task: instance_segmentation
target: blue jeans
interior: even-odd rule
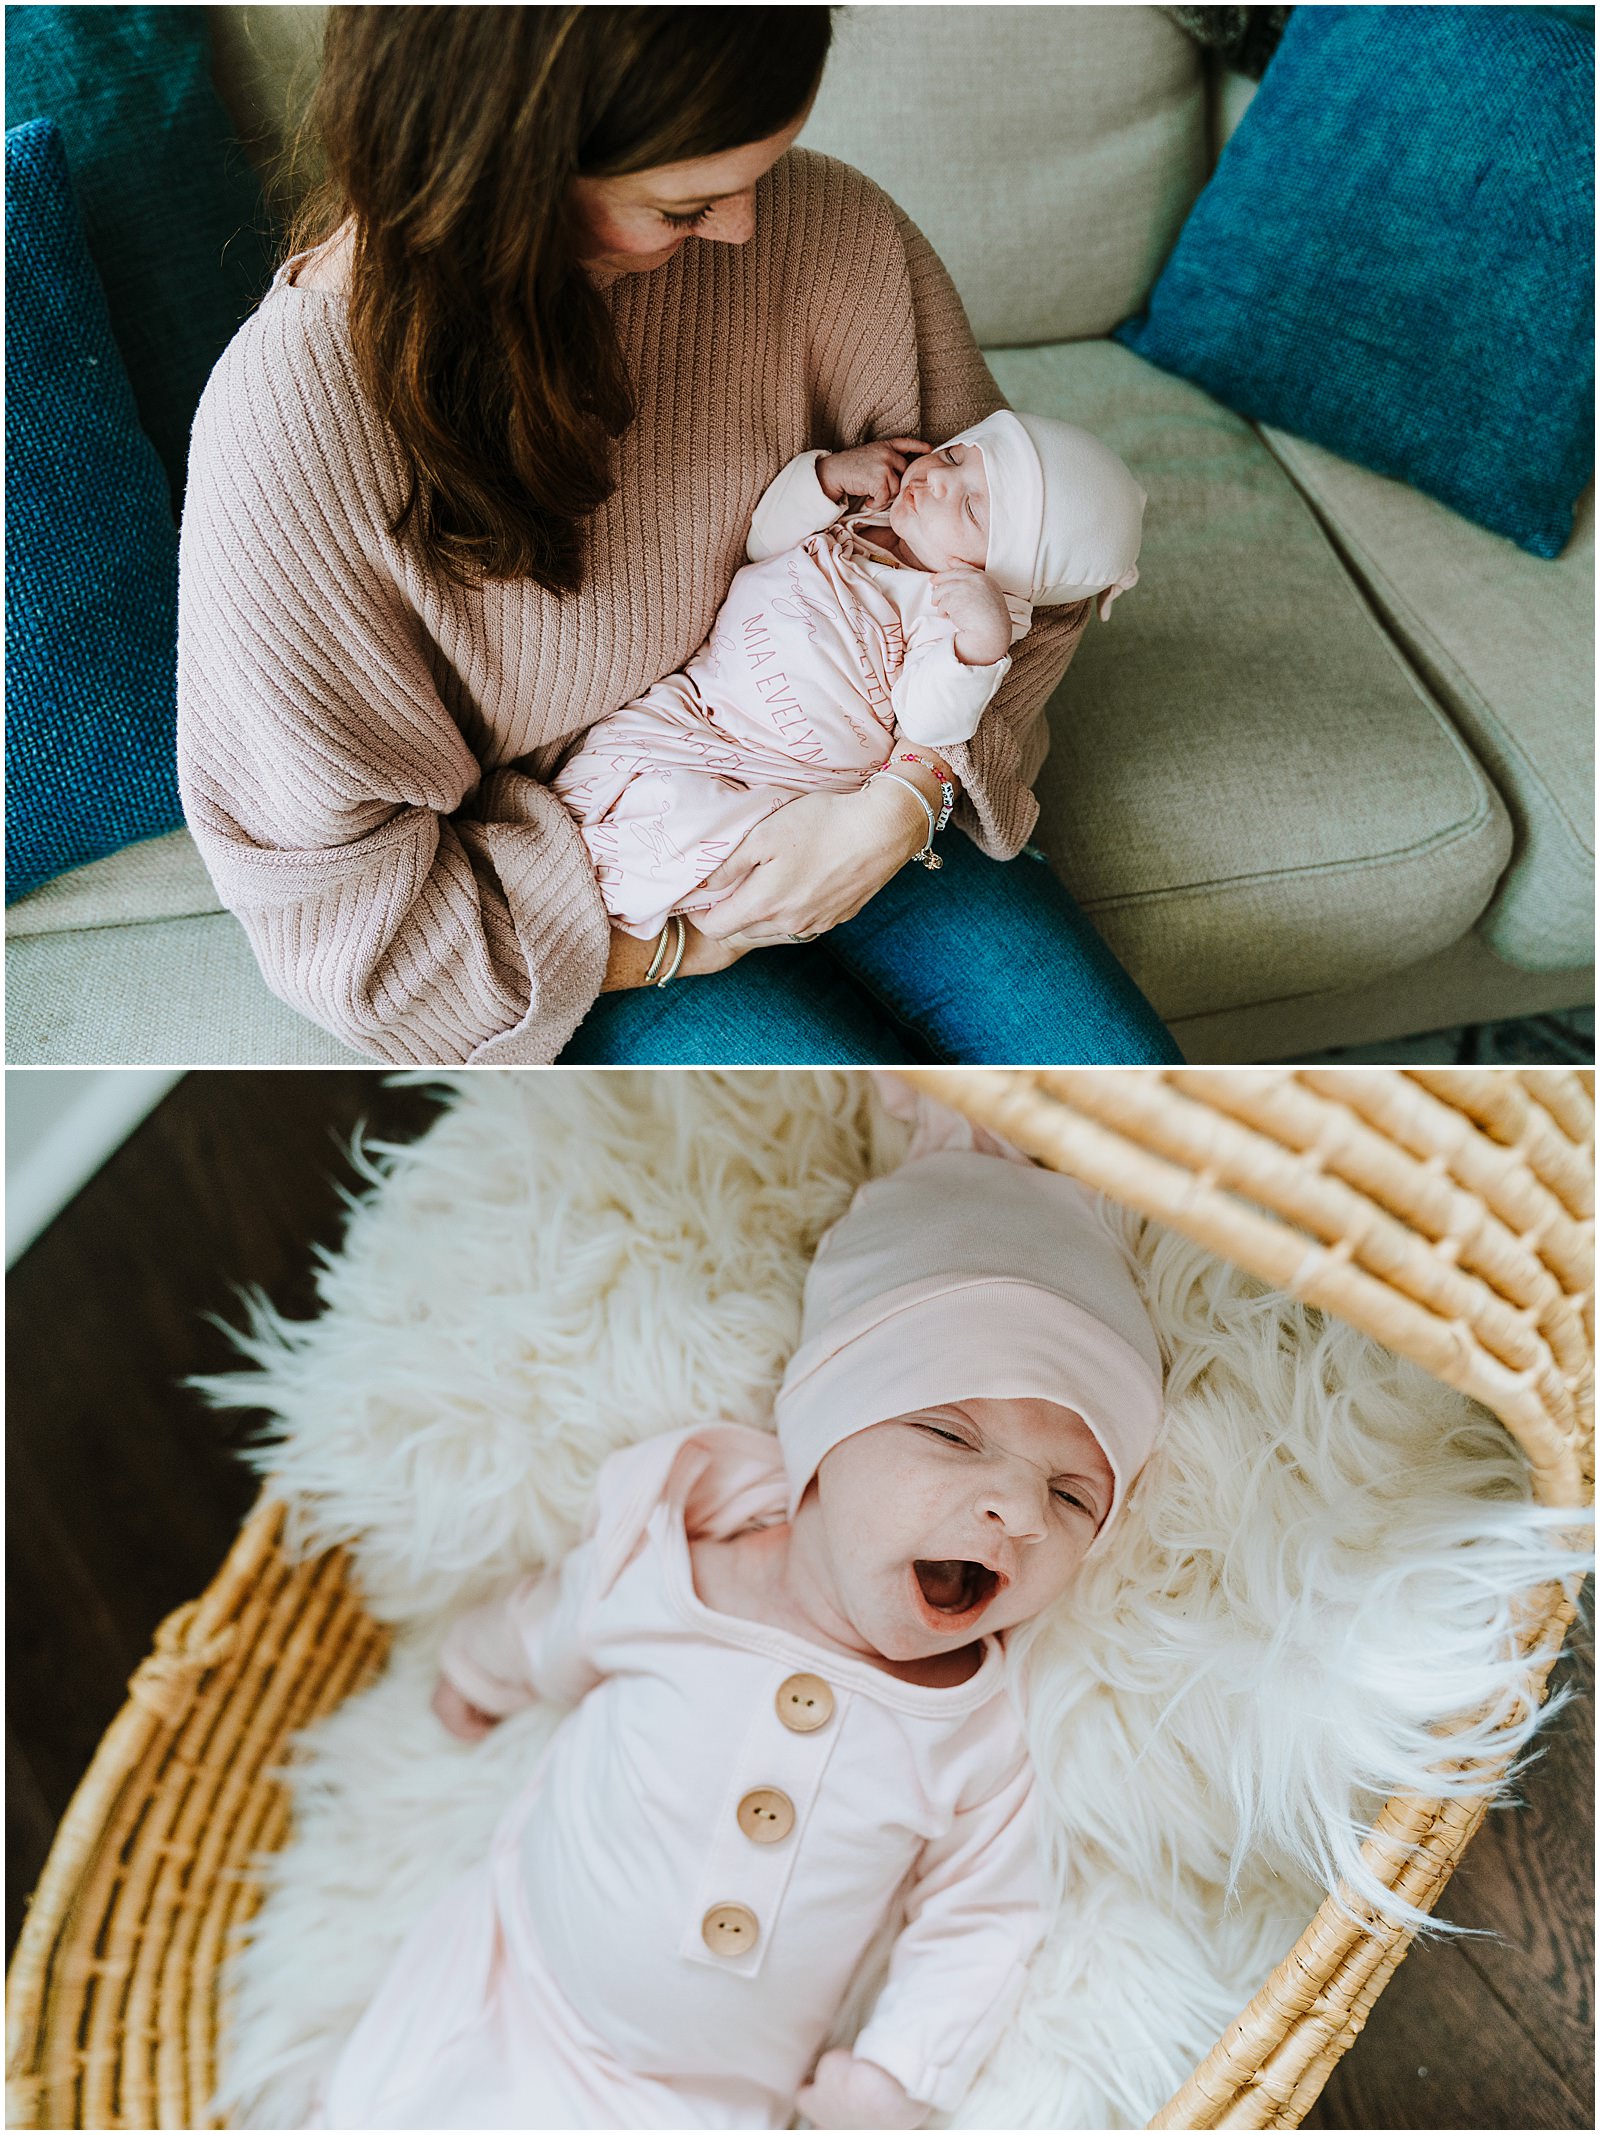
[[[827,1064],[1178,1064],[1182,1057],[1164,1026],[1042,858],[1029,849],[1010,864],[988,859],[964,834],[946,838],[939,873],[907,864],[858,913],[813,944],[754,950],[724,972],[600,996],[560,1057],[562,1064],[738,1065]]]

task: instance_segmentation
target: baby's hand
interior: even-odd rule
[[[936,611],[952,623],[957,631],[955,651],[963,664],[988,665],[1001,658],[1010,648],[1012,633],[1011,616],[999,587],[980,568],[958,564],[932,574],[929,581],[932,604]]]
[[[868,508],[884,509],[898,493],[907,460],[933,449],[920,439],[899,437],[878,440],[842,452],[824,455],[815,463],[818,480],[831,502],[842,502],[848,495],[865,499]]]
[[[821,2057],[810,2081],[797,2093],[797,2110],[817,2129],[908,2129],[921,2127],[931,2108],[910,2098],[898,2080],[878,2065],[841,2049],[832,2049]]]
[[[468,1741],[477,1741],[499,1724],[499,1716],[490,1714],[473,1705],[447,1678],[441,1676],[434,1692],[431,1704],[432,1710],[451,1734]]]

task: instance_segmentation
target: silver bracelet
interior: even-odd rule
[[[676,976],[685,951],[687,931],[686,923],[682,915],[672,914],[669,923],[677,927],[675,948],[670,962],[660,977],[654,982],[657,987],[663,987]]]
[[[924,811],[928,826],[928,838],[922,849],[911,856],[912,860],[936,871],[942,867],[942,859],[932,851],[932,841],[936,830],[934,811],[926,798],[916,786],[895,772],[884,768],[872,773],[867,782],[869,784],[880,778],[887,778],[899,784],[915,798]]]
[[[664,956],[668,936],[672,923],[670,915],[662,929],[655,946],[655,953],[642,981],[643,985],[650,985],[654,983]]]

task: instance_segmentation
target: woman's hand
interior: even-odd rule
[[[879,440],[838,453],[824,455],[815,464],[818,481],[831,501],[840,503],[850,496],[866,499],[866,508],[879,509],[886,507],[898,493],[907,460],[932,449],[924,440],[899,437]]]
[[[643,941],[614,927],[602,992],[642,987],[660,935]],[[721,941],[708,936],[693,922],[685,919],[686,935],[684,953],[672,983],[679,977],[702,975],[728,968],[744,954],[752,944]],[[662,967],[671,960],[672,944],[669,939]]]
[[[1011,617],[1002,592],[982,569],[958,563],[929,577],[930,599],[936,611],[953,624],[957,632],[954,650],[963,664],[988,665],[1000,659],[1009,650],[1012,639]]]
[[[499,1724],[499,1716],[485,1712],[471,1703],[448,1679],[441,1675],[431,1700],[431,1708],[449,1733],[465,1741],[478,1741]]]
[[[927,841],[928,818],[911,794],[885,779],[848,794],[814,793],[791,800],[756,826],[702,887],[720,898],[715,906],[699,915],[699,930],[722,944],[740,950],[814,937],[853,917]]]
[[[838,2048],[823,2054],[809,2082],[800,2089],[796,2099],[797,2110],[817,2129],[910,2129],[922,2126],[931,2108],[911,2099],[897,2079],[878,2065]]]

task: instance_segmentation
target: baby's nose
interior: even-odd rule
[[[993,1486],[986,1494],[983,1508],[987,1519],[1013,1536],[1020,1538],[1041,1532],[1043,1525],[1043,1493],[1038,1486],[1031,1486],[1025,1479]]]

